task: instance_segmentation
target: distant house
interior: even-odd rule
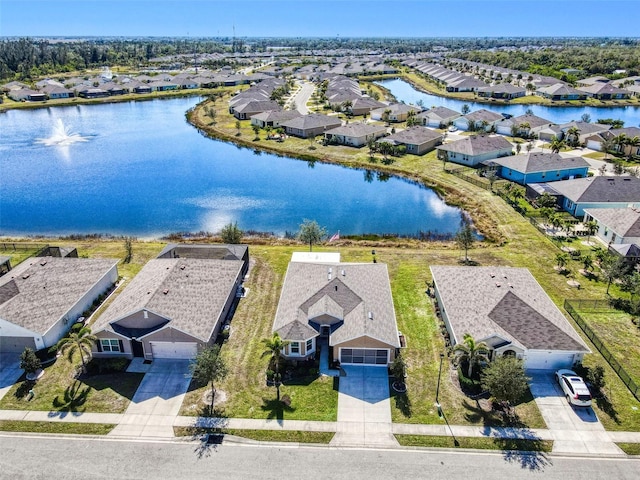
[[[525,368],[551,370],[570,367],[581,362],[585,353],[590,353],[589,348],[535,279],[528,269],[496,266],[483,267],[431,266],[435,296],[440,315],[449,333],[453,345],[463,342],[464,335],[468,333],[478,342],[486,342],[489,347],[491,360],[504,356],[511,356],[523,360]]]
[[[437,128],[444,128],[462,115],[458,112],[446,107],[436,107],[421,113],[415,116],[422,121],[422,125]]]
[[[501,114],[485,109],[481,109],[455,119],[453,123],[459,130],[479,130],[483,129],[488,132],[492,126],[505,118]]]
[[[584,100],[587,98],[587,94],[567,85],[563,83],[556,83],[556,84],[536,89],[536,94],[555,101]]]
[[[545,153],[535,152],[493,159],[485,162],[492,166],[497,166],[498,175],[508,180],[524,185],[531,183],[548,182],[586,177],[589,169],[589,163],[581,157],[564,157],[556,153]]]
[[[469,166],[476,166],[482,162],[488,160],[506,156],[512,154],[513,145],[502,136],[478,135],[476,136],[470,136],[454,142],[437,147],[440,156],[446,152],[448,161]]]
[[[47,95],[49,99],[56,99],[71,98],[75,96],[73,91],[62,86],[51,84],[49,84],[42,87],[41,91]]]
[[[84,98],[90,99],[95,98],[101,98],[110,96],[108,91],[101,88],[84,86],[80,88],[77,92],[78,96]]]
[[[308,138],[322,135],[328,130],[343,125],[340,119],[336,117],[319,114],[307,114],[281,123],[287,134],[303,138]]]
[[[248,119],[257,114],[268,111],[282,110],[282,108],[276,101],[268,100],[250,100],[250,101],[233,106],[232,111],[233,114],[237,119],[242,120]]]
[[[640,137],[640,128],[636,127],[626,127],[624,128],[607,130],[593,134],[585,139],[587,148],[600,151],[602,150],[602,143],[607,140],[612,140],[623,134],[628,138]],[[626,155],[631,155],[640,156],[640,146],[624,145],[615,144],[613,150]]]
[[[355,147],[361,147],[367,145],[368,142],[384,136],[387,132],[386,127],[381,125],[360,123],[351,123],[339,126],[335,128],[328,130],[324,133],[324,137],[328,142],[343,145]]]
[[[609,83],[595,83],[595,84],[578,88],[578,90],[585,93],[590,97],[601,100],[622,99],[627,99],[631,96],[629,91],[614,86]]]
[[[446,88],[445,86],[447,92],[468,92],[475,91],[486,86],[486,83],[473,77],[463,75],[456,78],[452,80],[446,81]]]
[[[416,155],[422,155],[432,150],[443,142],[443,134],[427,128],[419,126],[414,126],[391,135],[378,141],[390,142],[394,145],[405,145],[408,153]]]
[[[597,208],[584,210],[585,216],[585,222],[594,221],[598,224],[598,229],[596,235],[601,241],[608,245],[614,245],[633,244],[640,245],[640,209],[636,208]]]
[[[376,263],[352,263],[326,262],[320,259],[320,263],[290,261],[284,281],[272,330],[290,343],[284,349],[284,357],[294,360],[302,360],[312,357],[322,344],[329,352],[330,360],[337,360],[344,365],[366,365],[386,367],[392,362],[400,345],[394,308],[386,264]]]
[[[508,100],[526,96],[526,88],[515,86],[509,83],[503,83],[492,86],[479,87],[477,90],[478,96],[487,98],[504,99]]]
[[[384,107],[384,104],[369,97],[360,97],[353,100],[351,106],[346,109],[351,114],[355,116],[363,115],[368,114],[373,110],[378,109]]]
[[[496,127],[497,133],[510,136],[513,135],[512,128],[517,128],[517,134],[523,136],[538,135],[541,130],[552,125],[553,122],[544,118],[534,115],[527,114],[514,117],[505,118],[496,123]]]
[[[250,116],[251,124],[259,126],[260,128],[271,127],[279,127],[283,121],[284,122],[303,115],[296,110],[271,110],[263,112]]]
[[[27,88],[22,88],[20,89],[12,89],[8,91],[7,96],[13,100],[18,102],[23,101],[44,101],[47,99],[47,95],[45,93],[37,91]]]
[[[152,91],[167,91],[176,90],[179,88],[179,84],[175,82],[171,81],[158,80],[149,83],[148,85]]]
[[[527,190],[527,197],[533,198],[545,191],[557,197],[559,205],[566,211],[579,218],[584,217],[585,209],[606,208],[625,208],[629,207],[640,208],[640,179],[633,177],[620,177],[596,176],[585,178],[559,181],[551,184],[530,184]]]
[[[568,133],[572,128],[576,128],[578,131],[578,136],[577,140],[579,144],[585,144],[588,137],[594,134],[601,133],[610,130],[612,126],[602,124],[577,121],[579,122],[573,121],[558,126],[560,127],[561,135],[557,138],[563,139],[567,141],[571,140]]]
[[[156,259],[150,260],[92,325],[92,329],[98,340],[93,353],[95,357],[142,357],[149,360],[160,358],[181,359],[191,359],[203,348],[213,343],[224,322],[228,320],[234,309],[244,276],[248,267],[248,247],[244,245],[169,245]]]
[[[109,290],[118,279],[117,259],[93,259],[45,256],[27,259],[0,277],[0,352],[20,353],[27,347],[36,350],[52,347],[68,332],[71,327],[95,301],[99,296]]]
[[[410,113],[418,114],[420,112],[420,108],[415,106],[399,103],[385,106],[371,111],[371,120],[386,121],[394,123],[402,122],[406,121]]]

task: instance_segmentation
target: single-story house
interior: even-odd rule
[[[504,116],[499,113],[484,109],[481,109],[460,117],[453,121],[453,123],[459,130],[476,130],[483,129],[487,131],[494,125],[504,119]]]
[[[199,246],[187,245],[167,246],[159,257],[148,262],[94,323],[92,329],[98,340],[93,353],[97,357],[121,356],[126,358],[143,357],[148,360],[159,358],[192,359],[200,349],[213,344],[224,322],[228,321],[235,308],[248,262],[232,252],[225,246],[207,245]],[[237,245],[245,250],[248,256],[247,246]]]
[[[605,132],[611,129],[611,125],[578,121],[574,121],[559,125],[562,135],[557,138],[563,139],[567,142],[571,140],[569,132],[572,128],[576,128],[578,131],[578,136],[577,141],[581,144],[585,144],[588,138],[594,134]]]
[[[631,95],[627,90],[616,87],[609,83],[600,83],[598,82],[591,85],[582,87],[578,87],[578,90],[585,93],[590,97],[601,100],[622,99],[628,99]]]
[[[531,183],[548,182],[586,177],[590,165],[584,158],[572,156],[564,157],[556,153],[545,153],[535,152],[493,159],[486,162],[490,167],[497,167],[497,174],[503,178],[524,185]]]
[[[232,109],[232,113],[237,119],[242,120],[248,119],[256,114],[268,111],[273,111],[282,110],[282,108],[276,101],[268,100],[249,100],[248,102],[235,105]]]
[[[552,121],[530,114],[526,114],[518,116],[507,118],[499,121],[496,125],[496,129],[497,133],[511,136],[513,134],[512,128],[517,128],[517,134],[523,136],[536,135],[545,128],[553,124]]]
[[[284,127],[287,134],[303,138],[308,138],[323,135],[326,131],[339,126],[343,124],[340,119],[336,117],[319,114],[307,114],[281,123],[281,126]]]
[[[640,208],[640,179],[628,176],[623,177],[619,176],[614,177],[606,176],[596,176],[584,178],[560,181],[549,184],[530,184],[527,190],[527,197],[534,198],[544,190],[558,198],[558,203],[565,210],[575,217],[582,218],[586,209],[609,208],[625,208],[629,207]]]
[[[23,351],[25,347],[38,350],[54,346],[93,303],[101,295],[109,290],[118,280],[117,259],[92,259],[46,256],[29,258],[15,267],[0,278],[0,351],[18,353]]]
[[[443,142],[443,134],[428,128],[420,126],[414,126],[391,135],[379,141],[389,142],[394,145],[405,145],[407,154],[422,155],[432,150]]]
[[[282,122],[301,116],[302,114],[296,110],[271,110],[263,112],[250,116],[251,124],[259,126],[260,128],[271,127],[279,127]]]
[[[523,360],[525,368],[551,370],[571,367],[582,360],[585,353],[590,353],[589,348],[535,279],[527,268],[496,267],[430,266],[438,311],[447,328],[453,345],[462,342],[465,334],[470,334],[476,342],[486,342],[491,351],[491,360],[501,356],[513,356]]]
[[[587,94],[563,83],[556,83],[556,84],[536,89],[536,94],[555,101],[578,100],[584,100],[587,98]]]
[[[386,127],[382,125],[361,123],[357,122],[343,125],[326,131],[324,135],[327,142],[354,147],[361,147],[367,145],[368,142],[383,137],[387,132]]]
[[[77,96],[84,98],[99,98],[106,97],[110,96],[109,92],[101,88],[84,86],[80,88],[77,92]]]
[[[353,100],[351,106],[346,109],[351,114],[355,116],[368,114],[373,110],[378,109],[385,106],[383,103],[373,99],[369,97],[358,97]]]
[[[607,245],[614,244],[636,244],[640,245],[640,209],[636,208],[597,208],[584,210],[585,216],[585,222],[594,220],[597,224],[598,228],[596,232],[596,236]]]
[[[49,99],[53,99],[70,98],[74,97],[74,93],[72,90],[68,89],[63,86],[53,84],[49,84],[42,87],[41,91],[47,95]]]
[[[461,116],[461,113],[446,107],[436,107],[420,113],[416,117],[422,121],[422,125],[437,128],[446,128],[446,126],[452,123],[456,119]]]
[[[329,350],[330,359],[339,360],[342,365],[351,364],[388,366],[394,359],[400,344],[387,267],[380,263],[327,263],[322,259],[318,262],[290,261],[286,274],[272,330],[290,343],[285,347],[284,356],[289,359],[303,360],[313,356],[323,342]]]
[[[447,92],[468,92],[475,91],[486,86],[486,83],[473,77],[461,75],[445,82]]]
[[[406,121],[411,111],[416,115],[422,110],[418,107],[401,103],[391,104],[377,109],[371,110],[371,120],[385,121],[395,123]]]
[[[176,90],[179,88],[179,84],[172,81],[159,80],[151,82],[148,84],[152,91],[165,91]]]
[[[19,89],[11,89],[7,94],[8,97],[15,101],[46,101],[47,97],[45,93],[33,90],[29,88],[23,88]]]
[[[595,133],[585,139],[587,148],[599,151],[602,151],[602,143],[606,140],[612,140],[624,133],[627,138],[640,137],[640,128],[631,126],[623,128],[606,130],[601,132]],[[640,146],[622,145],[615,144],[613,148],[615,151],[624,153],[626,155],[640,155]]]
[[[502,99],[512,99],[526,96],[526,89],[523,87],[516,86],[509,83],[502,83],[492,86],[487,86],[478,88],[477,93],[479,97]]]
[[[446,153],[448,161],[474,167],[484,161],[501,157],[507,156],[512,154],[513,145],[502,136],[494,135],[474,135],[444,145],[438,146],[439,156]]]

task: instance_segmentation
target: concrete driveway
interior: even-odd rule
[[[2,399],[10,389],[19,379],[23,372],[20,368],[20,361],[19,354],[15,353],[0,353],[0,399]]]
[[[595,414],[592,408],[578,407],[571,406],[566,399],[564,393],[556,381],[553,371],[531,370],[526,373],[531,377],[530,386],[531,392],[540,411],[554,440],[553,453],[593,454],[622,454],[621,450],[614,444]]]
[[[339,385],[337,433],[332,440],[331,445],[348,446],[398,446],[397,442],[392,433],[392,428],[389,389],[389,381],[387,368],[381,367],[357,366],[342,366],[343,373],[340,377]]]
[[[178,413],[191,380],[188,360],[155,359],[146,373],[120,423],[109,435],[152,437],[173,437],[173,424]]]

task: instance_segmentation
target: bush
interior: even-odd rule
[[[32,349],[28,347],[26,347],[20,356],[20,368],[24,370],[28,374],[32,374],[41,369],[41,362]]]
[[[93,358],[87,365],[87,375],[93,375],[119,373],[126,371],[129,364],[130,360],[126,358]]]
[[[458,366],[458,377],[460,385],[464,393],[470,395],[476,395],[482,393],[482,387],[481,383],[479,379],[479,374],[475,373],[472,377],[474,378],[469,378],[463,373],[467,371],[468,365],[465,361]]]

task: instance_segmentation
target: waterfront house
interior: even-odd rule
[[[631,96],[629,91],[614,86],[609,83],[595,83],[595,84],[578,88],[578,90],[585,93],[590,97],[600,100],[623,99],[627,99]]]
[[[324,132],[324,137],[327,142],[346,146],[359,147],[365,146],[370,141],[383,137],[388,132],[384,125],[360,123],[359,122],[342,125]]]
[[[33,257],[25,260],[0,278],[0,352],[21,353],[26,346],[37,351],[54,346],[83,315],[101,295],[108,291],[118,279],[117,259],[91,259],[49,255],[41,257]]]
[[[422,155],[432,150],[443,142],[443,134],[428,128],[420,126],[414,126],[391,135],[379,140],[379,142],[387,142],[393,145],[405,145],[407,154]]]
[[[213,344],[223,324],[229,321],[242,290],[242,283],[248,267],[248,247],[244,245],[185,245],[168,245],[156,259],[150,260],[92,325],[92,329],[98,340],[92,352],[97,357],[142,357],[148,360],[159,358],[192,359],[200,349]]]
[[[508,100],[526,96],[526,88],[515,86],[509,83],[502,83],[497,85],[481,87],[477,89],[478,96],[486,98],[503,99]]]
[[[247,102],[235,104],[232,108],[234,117],[240,120],[246,120],[257,114],[268,111],[273,111],[282,110],[282,108],[276,101],[270,100],[248,100]]]
[[[497,174],[503,178],[524,185],[531,183],[548,182],[586,177],[589,169],[589,163],[581,157],[572,156],[566,157],[556,153],[545,153],[535,152],[493,159],[486,162],[490,167],[496,167]]]
[[[537,136],[540,131],[554,124],[550,120],[530,114],[501,119],[496,124],[496,129],[497,133],[510,136],[514,133],[511,129],[516,128],[517,130],[517,135],[526,137],[534,135]]]
[[[511,155],[514,146],[503,137],[496,135],[473,135],[454,142],[443,145],[437,147],[440,156],[446,153],[448,161],[468,166],[476,166],[482,162],[500,157]]]
[[[15,101],[43,101],[47,99],[47,97],[45,93],[33,90],[29,88],[21,88],[19,89],[12,89],[8,91],[7,96]]]
[[[340,119],[336,117],[319,114],[307,114],[281,123],[281,126],[285,128],[285,132],[289,135],[296,136],[302,138],[309,138],[324,134],[328,130],[343,125]]]
[[[280,126],[282,122],[301,116],[302,114],[296,110],[271,110],[263,112],[250,116],[251,124],[259,126],[261,128],[270,127],[274,127],[276,128]]]
[[[582,92],[570,86],[563,83],[557,83],[549,86],[539,88],[536,90],[536,94],[554,101],[586,100],[587,96],[587,92]]]
[[[369,114],[373,110],[381,108],[385,106],[382,102],[377,101],[372,98],[368,97],[357,97],[352,101],[352,105],[347,108],[347,112],[355,116],[364,115]]]
[[[462,114],[446,107],[436,107],[417,114],[416,117],[422,121],[422,125],[434,128],[445,128]]]
[[[446,327],[453,345],[463,342],[464,334],[470,334],[476,342],[486,342],[489,347],[491,360],[503,356],[511,356],[523,360],[525,368],[551,370],[570,367],[581,362],[585,353],[590,353],[589,348],[535,279],[527,268],[497,267],[431,266],[437,311]]]
[[[284,281],[272,330],[289,343],[284,350],[285,359],[304,360],[313,357],[321,344],[327,349],[331,360],[337,360],[344,365],[354,364],[387,367],[394,359],[400,344],[387,267],[381,263],[346,263],[330,260],[326,254],[320,254],[315,261],[304,258],[300,261],[293,260],[289,263]]]
[[[422,110],[418,107],[401,103],[398,103],[371,110],[371,120],[384,121],[394,123],[402,122],[406,121],[410,113],[417,114]]]
[[[489,131],[493,125],[495,125],[505,118],[503,115],[486,109],[480,109],[458,118],[453,121],[453,124],[460,130],[465,130],[475,131],[480,130]]]

